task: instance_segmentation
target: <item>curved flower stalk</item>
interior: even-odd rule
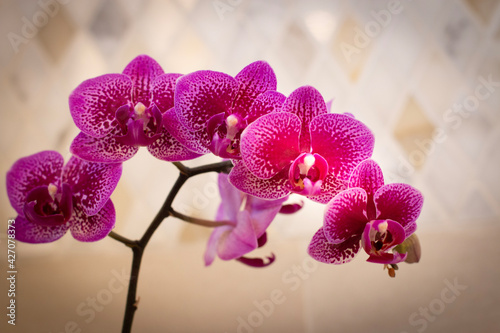
[[[275,91],[277,86],[276,76],[269,64],[263,61],[257,61],[246,66],[234,77],[220,72],[205,70],[194,72],[181,77],[176,85],[174,110],[168,112],[169,121],[166,126],[180,142],[193,151],[200,154],[213,153],[224,158],[240,159],[240,135],[246,126],[261,116],[280,108],[285,98],[282,94]]]
[[[43,151],[36,154],[19,159],[7,173],[6,180],[8,197],[12,206],[18,214],[15,225],[16,231],[15,235],[17,240],[30,243],[43,243],[55,241],[63,236],[69,228],[74,238],[80,241],[89,242],[100,240],[109,234],[115,223],[115,212],[114,207],[109,197],[114,190],[120,178],[122,169],[121,164],[92,163],[73,157],[64,166],[64,158],[56,151]]]
[[[211,265],[217,255],[221,260],[229,260],[236,259],[245,264],[256,267],[262,267],[271,264],[274,260],[274,255],[267,258],[269,262],[265,263],[263,259],[243,257],[244,255],[259,247],[263,246],[266,242],[266,230],[267,228],[281,209],[283,204],[287,198],[275,200],[263,200],[246,194],[240,191],[230,184],[228,180],[228,175],[221,173],[218,177],[219,189],[222,201],[219,207],[216,217],[216,221],[224,221],[228,223],[227,225],[216,227],[213,231],[209,239],[204,258],[206,266]]]
[[[308,248],[308,253],[315,259],[323,263],[341,264],[351,261],[362,246],[369,256],[367,261],[389,265],[404,261],[407,255],[406,253],[400,253],[393,249],[416,231],[416,221],[421,211],[423,203],[423,196],[419,191],[407,184],[395,183],[384,185],[383,173],[377,163],[369,159],[359,164],[350,177],[348,189],[338,194],[327,204],[324,220],[324,224],[313,237]]]
[[[125,68],[122,74],[108,74],[84,81],[72,93],[69,99],[70,111],[76,125],[82,132],[72,141],[70,149],[73,154],[87,161],[111,163],[126,161],[136,154],[140,146],[146,146],[152,155],[162,160],[169,161],[177,161],[195,158],[201,155],[191,151],[178,142],[166,129],[164,115],[167,110],[173,107],[175,83],[182,74],[165,74],[159,64],[151,58],[145,55],[141,55],[132,60]]]
[[[277,199],[292,193],[298,193],[318,202],[326,203],[340,191],[346,188],[349,175],[357,164],[371,156],[374,144],[374,137],[370,130],[361,122],[348,115],[328,113],[326,105],[320,93],[313,87],[305,86],[297,89],[286,99],[280,112],[274,112],[261,117],[247,127],[241,135],[241,151],[242,161],[236,161],[230,176],[231,183],[239,189],[249,194],[266,199]]]

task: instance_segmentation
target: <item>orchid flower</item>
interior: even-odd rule
[[[239,143],[241,132],[252,122],[259,117],[273,111],[281,106],[285,98],[282,94],[275,91],[277,86],[276,77],[271,67],[266,62],[258,61],[243,68],[235,77],[219,72],[206,70],[194,72],[181,77],[178,81],[175,92],[175,109],[168,112],[169,121],[167,125],[168,130],[184,145],[196,153],[203,154],[211,152],[223,158],[240,159],[240,153]]]
[[[217,212],[216,220],[227,222],[227,225],[220,226],[215,228],[210,236],[204,258],[206,266],[210,265],[214,260],[216,256],[223,260],[229,260],[236,259],[251,266],[258,267],[266,266],[270,264],[274,261],[274,255],[268,258],[268,262],[264,264],[264,260],[244,257],[244,255],[265,244],[266,240],[266,230],[277,214],[280,210],[287,198],[275,200],[264,200],[251,196],[240,191],[230,184],[228,180],[228,175],[221,173],[218,177],[218,181],[219,189],[222,201]]]
[[[421,211],[423,203],[423,196],[418,190],[407,184],[395,183],[384,185],[383,173],[377,163],[369,159],[359,164],[350,177],[348,189],[339,193],[327,204],[323,225],[312,238],[308,251],[313,258],[324,263],[342,264],[351,261],[358,252],[361,245],[370,257],[366,261],[377,263],[388,264],[395,264],[405,260],[406,254],[391,250],[411,235],[416,229],[416,221]]]
[[[242,161],[235,161],[235,165],[230,174],[230,182],[243,192],[265,199],[277,199],[293,193],[301,194],[321,203],[326,203],[340,191],[346,188],[348,177],[358,163],[372,155],[374,138],[370,130],[361,122],[348,115],[328,113],[323,97],[314,87],[306,86],[297,89],[286,99],[281,109],[261,117],[248,126],[241,135],[241,151]]]
[[[175,83],[182,74],[165,74],[159,64],[151,58],[145,55],[141,55],[132,60],[125,68],[122,74],[108,74],[84,81],[72,93],[69,99],[70,111],[76,125],[82,132],[73,140],[70,149],[73,154],[88,161],[112,163],[125,161],[134,156],[140,146],[146,146],[152,155],[162,160],[169,161],[177,161],[190,159],[200,156],[180,144],[166,129],[164,115],[167,110],[173,107]]]
[[[15,220],[15,236],[17,240],[30,243],[43,243],[55,241],[64,235],[69,228],[74,238],[80,241],[90,242],[102,239],[113,229],[115,222],[115,212],[113,204],[109,198],[118,183],[122,170],[121,164],[111,163],[89,163],[73,156],[64,166],[64,158],[56,151],[43,151],[36,154],[19,159],[8,172],[6,177],[7,191],[11,204],[19,215]]]

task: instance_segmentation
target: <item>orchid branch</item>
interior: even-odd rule
[[[172,204],[177,194],[186,181],[191,177],[201,174],[211,172],[221,172],[228,173],[232,167],[231,161],[222,161],[224,162],[215,163],[192,168],[187,167],[178,161],[173,163],[179,171],[178,178],[169,192],[162,206],[140,240],[131,240],[114,232],[110,232],[109,237],[118,241],[131,248],[133,252],[133,257],[127,298],[124,318],[123,322],[122,333],[130,333],[135,312],[138,307],[138,303],[136,295],[137,291],[138,280],[143,253],[150,239],[161,223],[164,219],[170,216],[176,217],[187,222],[199,225],[213,227],[227,225],[227,222],[216,222],[187,216],[178,212],[173,209]]]

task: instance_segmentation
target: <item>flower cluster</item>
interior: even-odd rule
[[[423,201],[419,191],[406,184],[384,184],[381,168],[371,159],[374,146],[374,136],[368,127],[351,114],[334,114],[318,90],[310,86],[298,87],[288,97],[277,91],[277,80],[272,68],[265,61],[257,61],[246,66],[234,77],[221,72],[202,70],[187,74],[165,73],[159,64],[149,56],[141,55],[130,62],[121,74],[107,74],[84,81],[69,96],[69,108],[74,121],[81,132],[74,138],[69,151],[74,155],[65,166],[59,153],[46,151],[18,160],[7,174],[7,190],[12,205],[19,214],[17,239],[28,242],[48,242],[59,239],[68,228],[76,239],[86,241],[100,240],[111,231],[115,222],[115,212],[109,198],[120,177],[122,163],[133,157],[142,145],[154,156],[165,161],[180,161],[192,159],[210,153],[232,161],[233,166],[229,174],[219,174],[219,185],[222,201],[215,219],[223,224],[216,226],[208,242],[204,263],[210,266],[216,255],[224,260],[235,259],[254,266],[268,265],[261,259],[249,258],[244,255],[265,244],[267,228],[278,212],[295,212],[302,205],[282,206],[290,194],[297,194],[326,205],[323,227],[314,235],[308,249],[309,254],[320,262],[339,264],[350,261],[362,246],[369,256],[368,261],[393,266],[406,259],[409,248],[401,245],[413,234]],[[403,254],[396,249],[407,249]]]

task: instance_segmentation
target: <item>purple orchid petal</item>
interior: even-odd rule
[[[173,107],[174,107],[174,95],[176,82],[178,78],[183,75],[181,74],[168,73],[170,74],[164,74],[157,77],[152,86],[152,102],[155,103],[162,113],[164,113]]]
[[[374,138],[372,132],[364,124],[359,121],[347,116],[338,114],[324,114],[313,119],[310,126],[312,145],[312,151],[321,155],[327,160],[330,168],[337,177],[347,180],[352,170],[362,161],[370,157],[373,151],[374,145]]]
[[[216,227],[212,232],[207,243],[207,247],[204,256],[205,267],[211,265],[215,259],[217,255],[217,251],[219,239],[224,235],[231,231],[233,227],[228,225],[224,226]]]
[[[395,183],[383,185],[375,194],[374,199],[377,212],[377,219],[390,219],[399,222],[405,229],[408,224],[414,223],[420,214],[423,204],[423,197],[420,191],[407,184]]]
[[[239,257],[257,248],[257,238],[253,228],[251,219],[248,211],[242,211],[238,213],[236,227],[222,235],[219,239],[217,250],[218,257],[224,260],[231,260]]]
[[[320,115],[327,113],[326,105],[322,96],[316,89],[310,86],[304,86],[294,90],[285,101],[282,108],[283,112],[290,112],[298,116],[302,123],[300,138],[300,152],[310,152],[311,144],[311,138],[310,125],[313,119]]]
[[[249,124],[251,123],[260,117],[269,113],[281,111],[282,106],[286,98],[284,95],[276,91],[266,91],[258,96],[255,100],[247,114],[247,123]]]
[[[332,199],[339,193],[347,188],[347,181],[341,179],[336,177],[331,173],[326,176],[321,185],[321,191],[319,195],[307,196],[310,199],[314,201],[319,203],[326,204]]]
[[[283,204],[289,197],[284,197],[279,199],[271,200],[266,200],[262,199],[252,196],[248,195],[245,207],[246,210],[250,212],[250,216],[255,233],[259,239],[265,232],[268,227],[274,219],[280,210]]]
[[[325,104],[326,104],[327,113],[332,113],[331,109],[332,107],[333,99],[328,100]]]
[[[314,259],[320,262],[339,265],[349,262],[354,258],[359,251],[360,247],[360,242],[359,237],[351,237],[339,244],[333,244],[329,242],[325,235],[323,228],[320,228],[313,237],[308,247],[308,254]]]
[[[279,213],[284,214],[293,214],[300,210],[304,205],[304,201],[302,200],[299,201],[301,202],[289,204],[284,204],[280,209]]]
[[[374,195],[377,190],[384,185],[384,179],[382,171],[380,167],[376,162],[371,159],[367,159],[358,164],[351,174],[349,181],[349,188],[358,187],[363,188],[367,193],[368,196],[373,198]]]
[[[193,132],[182,125],[179,120],[174,108],[172,108],[163,114],[163,123],[168,132],[172,134],[181,144],[190,150],[196,153],[201,154],[205,154],[210,153],[210,149],[206,148],[209,146],[210,142],[207,131],[205,130],[201,130],[197,132]]]
[[[147,108],[150,106],[152,86],[156,78],[165,73],[161,67],[154,59],[146,55],[139,55],[130,62],[123,71],[123,74],[128,76],[132,81],[133,86],[132,91],[132,96],[133,106],[140,102],[144,104]]]
[[[288,189],[287,185],[288,181],[288,170],[284,169],[272,178],[266,179],[259,178],[251,173],[242,161],[233,161],[234,166],[229,175],[229,181],[239,190],[251,195],[264,199],[279,199],[287,196],[291,193]]]
[[[132,85],[132,81],[128,76],[121,74],[106,74],[83,82],[72,92],[69,98],[69,105],[72,117],[77,127],[83,132],[92,137],[104,137],[114,129],[118,124],[115,118],[116,111],[120,107],[127,104],[131,101]]]
[[[228,175],[223,173],[219,173],[218,178],[218,186],[221,199],[221,202],[216,218],[217,221],[236,221],[238,213],[244,199],[244,194],[236,188],[229,182]]]
[[[241,136],[241,143],[240,148],[242,157],[248,169],[256,176],[260,178],[267,179],[272,177],[289,165],[300,154],[299,149],[299,135],[301,126],[301,122],[297,116],[290,113],[281,112],[269,114],[259,118],[247,127],[243,132]]]
[[[385,253],[371,255],[367,260],[367,262],[375,263],[380,264],[396,264],[402,262],[406,259],[407,255],[405,254],[401,254],[397,252],[392,253],[384,252]]]
[[[349,181],[349,188],[358,187],[363,188],[367,193],[368,197],[368,201],[367,214],[369,220],[372,220],[376,218],[376,213],[375,204],[373,198],[374,195],[377,190],[384,185],[384,179],[382,171],[379,165],[375,161],[368,159],[359,164],[352,172]]]
[[[409,223],[404,226],[405,233],[406,237],[408,237],[413,234],[416,230],[417,228],[417,223],[415,222],[411,222],[413,223]]]
[[[339,193],[327,204],[324,219],[324,229],[325,235],[330,243],[337,244],[341,243],[353,236],[360,236],[362,233],[367,222],[366,212],[367,196],[365,191],[360,188],[352,188]]]
[[[257,61],[248,65],[237,74],[235,78],[238,84],[238,90],[233,107],[233,113],[243,116],[247,115],[253,103],[258,96],[263,93],[270,90],[276,90],[277,86],[277,80],[274,71],[268,63],[264,61]]]
[[[133,157],[140,147],[131,146],[118,142],[116,137],[112,134],[102,138],[94,138],[82,132],[80,132],[74,139],[70,147],[70,152],[80,158],[91,162],[108,163],[116,163],[123,162]]]
[[[235,259],[238,261],[248,266],[259,268],[266,267],[270,265],[274,262],[276,258],[274,254],[272,252],[270,256],[265,258],[267,259],[258,258],[254,258],[242,257]]]
[[[70,223],[68,222],[64,224],[55,226],[44,226],[27,221],[24,217],[18,216],[15,220],[15,236],[16,240],[23,242],[30,243],[45,243],[52,242],[61,238],[67,231],[69,227]]]
[[[238,88],[238,84],[234,78],[224,73],[204,70],[191,73],[180,77],[177,82],[175,92],[175,109],[180,122],[187,128],[192,131],[197,131],[205,129],[206,123],[212,116],[229,110],[231,106]]]
[[[193,159],[203,155],[194,152],[190,150],[185,147],[177,140],[164,128],[161,133],[158,139],[148,146],[147,148],[150,153],[157,158],[164,161],[181,161]]]
[[[70,230],[73,237],[77,240],[84,242],[92,242],[100,240],[107,236],[114,227],[116,218],[114,206],[110,199],[104,205],[100,211],[98,211],[96,215],[90,216],[85,213],[82,206],[78,203],[75,207],[72,219],[70,220],[71,224]]]
[[[76,157],[72,157],[63,168],[62,181],[70,185],[73,191],[74,196],[79,206],[85,214],[91,216],[97,214],[107,202],[118,183],[122,172],[122,165],[118,163],[93,163],[82,160]]]
[[[6,180],[7,193],[11,204],[18,214],[24,216],[24,207],[28,193],[35,188],[41,186],[46,186],[52,183],[55,185],[59,183],[64,162],[63,156],[55,151],[44,151],[22,158],[16,161],[7,173]]]

